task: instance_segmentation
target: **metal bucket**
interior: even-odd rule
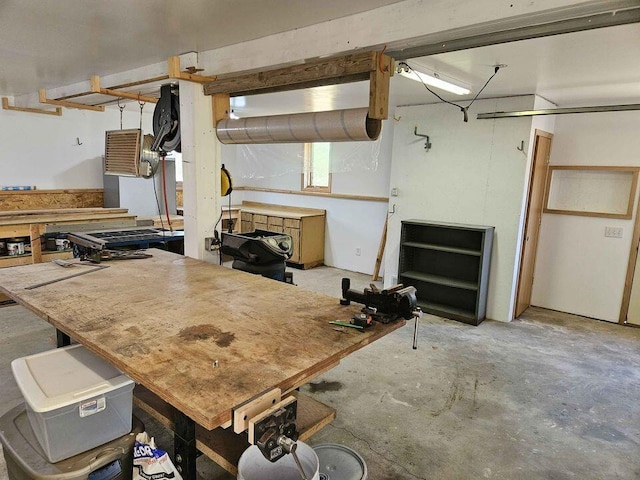
[[[64,238],[59,238],[55,239],[56,249],[56,250],[60,251],[64,251],[69,249],[70,247],[70,242],[68,239]]]
[[[9,241],[11,242],[7,242],[7,245],[8,255],[13,256],[22,255],[25,253],[24,246],[24,242],[20,241]]]
[[[322,444],[313,447],[319,460],[319,480],[366,480],[368,476],[367,466],[364,460],[358,453],[351,449],[342,445],[334,444]]]
[[[238,480],[301,480],[301,476],[294,462],[292,455],[288,454],[276,462],[272,463],[265,459],[257,446],[253,445],[243,452],[238,464]],[[309,480],[320,480],[318,469],[319,465],[318,458],[314,450],[304,442],[297,441],[297,455]]]

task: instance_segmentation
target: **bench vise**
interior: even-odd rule
[[[415,287],[411,286],[404,287],[401,283],[388,289],[380,290],[372,284],[362,292],[350,289],[350,278],[342,278],[342,298],[339,303],[342,305],[349,305],[352,301],[358,303],[364,304],[371,312],[364,313],[372,313],[373,319],[382,323],[388,323],[401,317],[408,320],[413,318],[417,305],[416,291]]]

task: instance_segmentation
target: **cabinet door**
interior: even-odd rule
[[[293,241],[293,254],[290,261],[298,263],[300,262],[301,255],[300,248],[300,231],[299,229],[284,227],[284,233],[290,235]]]

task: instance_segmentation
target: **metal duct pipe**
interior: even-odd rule
[[[225,144],[287,143],[326,142],[357,141],[369,141],[376,140],[381,133],[382,121],[378,119],[372,119],[368,117],[368,108],[353,109],[281,115],[258,117],[252,117],[240,119],[226,119],[219,121],[216,128],[218,139]]]

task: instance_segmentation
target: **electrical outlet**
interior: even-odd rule
[[[390,193],[392,197],[397,197],[399,194],[399,188],[395,187],[393,188],[392,188]]]
[[[621,227],[605,227],[605,237],[616,238],[622,238],[623,236],[623,228]]]
[[[360,247],[356,247],[355,252],[356,256],[360,256],[361,254],[361,249]]]

